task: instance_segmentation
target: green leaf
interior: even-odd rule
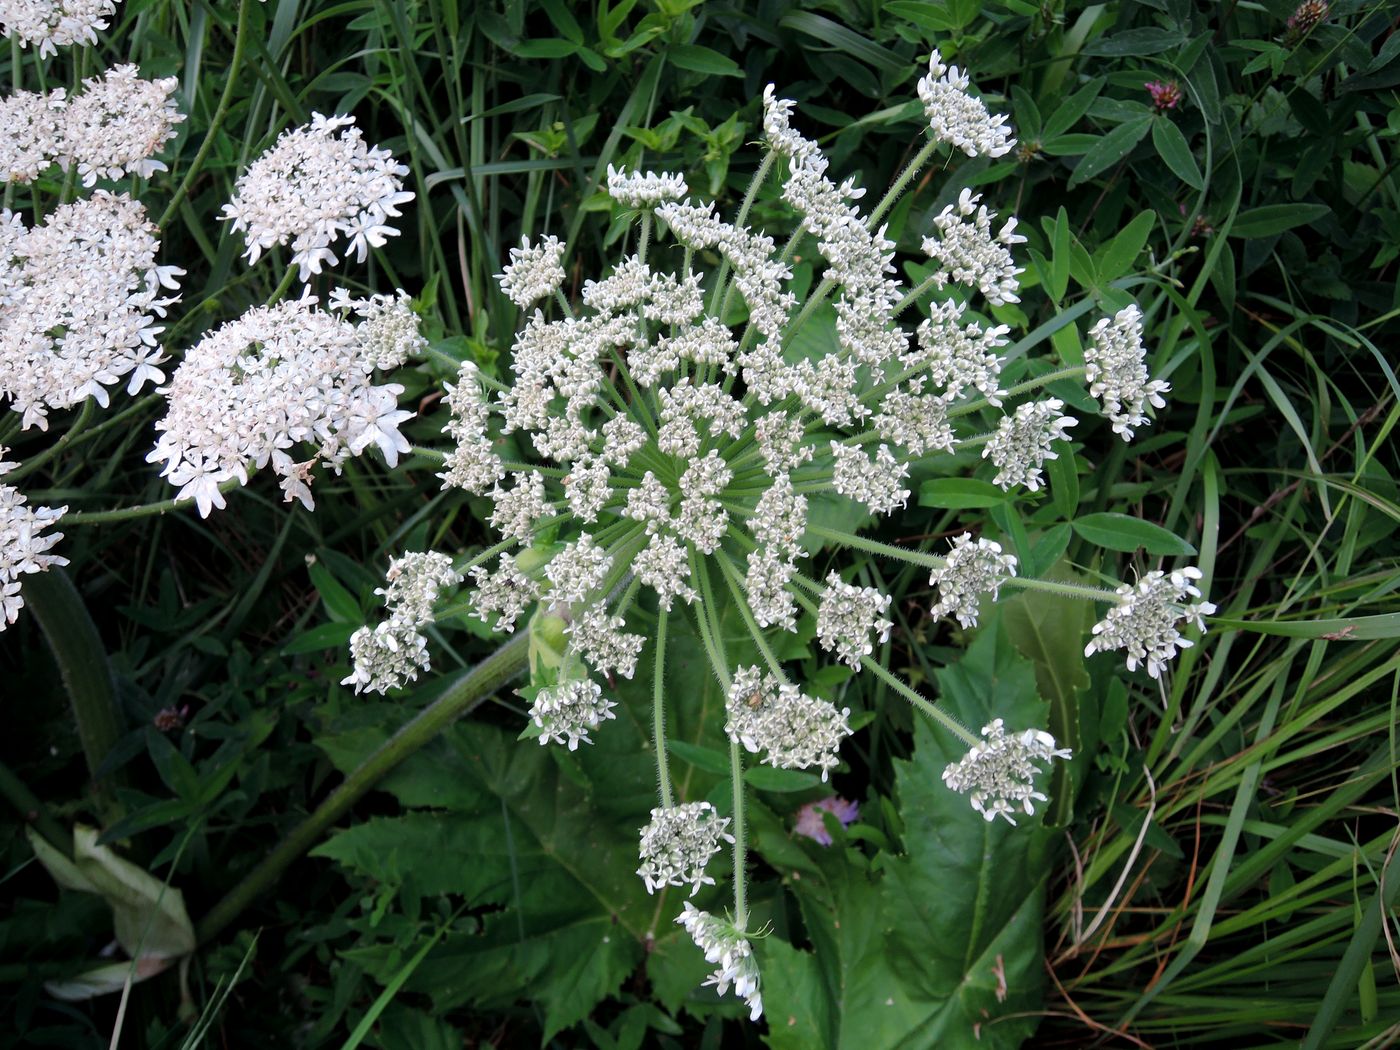
[[[559,59],[568,57],[576,53],[581,45],[576,42],[560,38],[542,38],[522,41],[514,45],[511,51],[519,57],[539,59]]]
[[[1311,223],[1330,213],[1331,209],[1325,204],[1290,203],[1286,204],[1267,205],[1242,212],[1237,216],[1229,231],[1230,235],[1247,239],[1271,236],[1299,226]]]
[[[778,22],[781,28],[797,31],[812,36],[824,44],[836,48],[859,61],[886,71],[908,73],[912,64],[900,55],[839,23],[823,16],[804,11],[796,11],[786,15]]]
[[[823,782],[818,775],[797,770],[779,769],[764,765],[755,765],[745,770],[744,778],[747,783],[759,790],[784,793],[805,791],[820,787]]]
[[[357,600],[330,572],[326,567],[318,562],[314,562],[308,566],[308,573],[330,616],[337,621],[358,625],[363,623],[363,613]]]
[[[1153,118],[1145,114],[1130,118],[1106,134],[1090,149],[1086,152],[1074,170],[1068,183],[1068,188],[1073,188],[1109,169],[1123,160],[1147,134]]]
[[[1055,302],[1062,302],[1067,290],[1071,264],[1070,249],[1071,236],[1067,212],[1063,204],[1057,211],[1051,242],[1051,284],[1047,291]]]
[[[1071,523],[1076,533],[1097,546],[1116,551],[1133,552],[1142,549],[1152,555],[1195,555],[1197,549],[1164,528],[1128,515],[1114,512],[1102,512],[1088,515]]]
[[[921,484],[919,494],[919,505],[947,509],[968,509],[992,507],[1006,502],[1010,498],[1008,493],[988,482],[969,478],[940,478],[926,481]]]
[[[690,71],[711,75],[743,77],[743,71],[732,59],[707,47],[696,45],[674,45],[667,50],[668,58],[677,66]]]
[[[1080,493],[1076,457],[1070,444],[1064,440],[1053,443],[1053,451],[1057,454],[1057,458],[1045,461],[1049,480],[1053,505],[1058,513],[1066,519],[1072,519],[1078,507]]]
[[[282,649],[283,655],[306,653],[347,646],[350,638],[357,628],[355,624],[342,622],[319,624],[298,635]]]
[[[1090,56],[1138,56],[1160,53],[1185,44],[1185,37],[1179,29],[1168,29],[1156,27],[1141,27],[1116,33],[1109,37],[1101,37],[1085,46],[1080,53]]]
[[[728,777],[730,772],[729,755],[716,749],[705,747],[682,740],[670,739],[667,743],[667,750],[689,764],[704,771]]]
[[[1137,214],[1098,254],[1096,270],[1099,284],[1104,285],[1130,272],[1139,255],[1143,250],[1156,221],[1156,212],[1148,210]]]
[[[1153,142],[1158,154],[1176,176],[1193,189],[1200,190],[1204,189],[1204,178],[1184,135],[1169,118],[1159,115],[1154,120],[1152,128]]]

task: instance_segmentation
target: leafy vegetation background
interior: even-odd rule
[[[358,698],[336,684],[391,552],[480,546],[485,532],[470,508],[446,501],[426,459],[392,472],[365,460],[318,484],[316,513],[281,506],[256,480],[223,514],[74,523],[63,545],[82,608],[55,650],[28,616],[0,639],[7,796],[29,802],[0,816],[5,896],[0,919],[0,1045],[57,1046],[181,1046],[198,1016],[215,1046],[341,1046],[361,1025],[363,1045],[909,1047],[1138,1045],[1390,1045],[1400,1013],[1392,906],[1400,876],[1381,877],[1397,839],[1396,707],[1400,681],[1394,352],[1400,222],[1400,38],[1393,4],[1337,1],[1305,35],[1289,28],[1292,3],[860,2],[457,3],[451,0],[247,3],[246,53],[230,68],[240,4],[127,0],[99,48],[103,64],[138,60],[145,75],[179,75],[188,120],[169,160],[177,181],[227,96],[209,161],[165,233],[166,255],[191,271],[168,341],[177,347],[270,294],[282,270],[244,267],[218,211],[246,162],[310,112],[348,112],[413,168],[411,223],[364,278],[369,289],[403,286],[423,301],[433,359],[405,373],[416,441],[431,445],[446,417],[437,392],[465,356],[496,369],[516,318],[491,278],[521,234],[557,233],[571,242],[574,283],[606,267],[619,241],[597,182],[609,163],[680,170],[728,210],[756,164],[762,86],[775,82],[844,173],[883,187],[918,138],[917,67],[936,44],[1011,112],[1020,153],[968,172],[1027,235],[1024,303],[997,312],[1020,338],[1063,308],[1124,288],[1148,309],[1154,372],[1172,381],[1171,405],[1131,447],[1105,432],[1052,473],[1050,495],[1025,516],[934,475],[887,536],[928,542],[991,517],[1036,571],[1090,571],[1106,513],[1129,513],[1189,539],[1223,618],[1178,664],[1168,689],[1081,655],[1091,609],[1022,595],[971,636],[927,619],[927,580],[874,561],[863,571],[897,596],[898,626],[882,658],[976,726],[991,705],[1050,728],[1078,753],[1038,828],[990,827],[938,782],[950,754],[878,681],[813,670],[808,681],[858,713],[835,791],[861,803],[861,819],[827,847],[792,833],[797,808],[828,793],[803,776],[752,776],[755,913],[772,931],[760,944],[767,1026],[696,987],[707,968],[670,916],[680,899],[648,897],[634,874],[637,829],[653,802],[653,763],[642,722],[621,718],[576,755],[517,741],[525,707],[507,688],[393,772],[245,908],[214,928],[203,918],[374,748],[497,644],[464,615],[441,618],[433,654],[443,677],[392,701]],[[110,941],[110,918],[98,899],[55,889],[23,832],[93,822],[129,857],[181,890],[204,942],[187,967],[136,985],[119,1023],[115,997],[61,1004],[41,984],[72,975]],[[169,497],[144,459],[160,404],[128,398],[25,482],[33,501],[95,512]],[[721,697],[676,640],[677,766],[686,798],[706,798],[720,779]],[[959,181],[934,170],[895,209],[890,226],[917,281],[917,242]],[[68,693],[111,683],[116,745],[87,766]],[[1120,577],[1183,550],[1156,531],[1109,531]],[[1157,108],[1146,82],[1178,83],[1180,103]],[[620,684],[621,699],[645,707],[645,682]],[[780,222],[781,207],[760,199],[758,222]],[[1067,327],[1054,336],[1062,356],[1078,352]]]

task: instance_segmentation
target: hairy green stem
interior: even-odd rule
[[[939,569],[946,565],[946,559],[935,555],[874,540],[808,522],[806,532],[839,545],[894,559],[926,568]]]
[[[203,141],[195,157],[172,198],[156,224],[162,232],[173,218],[190,189],[214,143],[215,137],[232,104],[237,89],[238,73],[242,62],[248,16],[252,0],[240,0],[238,17],[233,50],[222,94]]]
[[[890,209],[915,175],[925,166],[940,144],[938,138],[929,139],[890,186],[881,200],[872,211],[866,223],[867,230],[876,230],[880,220]]]
[[[662,806],[668,809],[673,806],[672,788],[669,767],[665,729],[664,684],[664,672],[669,610],[661,608],[658,612],[656,647],[653,688],[653,732],[656,755],[658,781]]]
[[[195,928],[198,941],[205,944],[225,929],[247,906],[264,894],[292,862],[302,856],[352,805],[395,768],[526,667],[529,643],[528,632],[519,633],[464,675],[439,698],[400,729],[355,768],[333,792],[267,856],[205,915]]]
[[[94,414],[93,399],[89,397],[85,400],[78,416],[65,433],[48,448],[29,458],[18,467],[5,475],[5,484],[13,484],[65,450],[78,435],[82,433]]]

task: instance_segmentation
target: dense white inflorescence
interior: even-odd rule
[[[1163,395],[1170,391],[1170,384],[1160,380],[1149,380],[1142,337],[1142,314],[1136,305],[1129,305],[1112,317],[1099,320],[1089,331],[1089,344],[1085,351],[1086,375],[1091,394],[1102,402],[1105,415],[1112,421],[1112,429],[1126,441],[1132,440],[1134,429],[1149,423],[1145,408],[1149,404],[1157,408],[1166,407]]]
[[[128,393],[136,393],[145,382],[163,382],[160,319],[177,297],[166,293],[178,289],[182,268],[157,264],[159,239],[141,204],[126,195],[99,191],[91,197],[58,206],[39,226],[26,227],[20,214],[0,210],[0,397],[23,416],[22,426],[47,429],[47,411],[75,406],[90,398],[105,408],[109,402],[109,388],[126,379]]]
[[[94,45],[98,42],[97,31],[106,29],[116,9],[116,0],[0,0],[0,36],[16,39],[21,47],[37,46],[40,57],[54,56],[59,48],[76,44]]]
[[[694,802],[652,809],[650,823],[641,829],[639,852],[641,866],[637,873],[643,880],[648,892],[653,893],[665,886],[690,886],[692,897],[705,885],[715,885],[715,880],[705,874],[705,868],[724,842],[734,842],[734,837],[726,832],[731,819],[721,817],[709,802]]]
[[[69,101],[63,115],[62,136],[57,160],[65,167],[75,165],[84,186],[91,187],[100,179],[119,179],[130,173],[144,179],[168,168],[152,155],[177,134],[175,125],[184,120],[173,97],[180,83],[177,77],[143,80],[134,64],[115,66],[99,77],[83,80],[84,91]]]
[[[386,586],[374,592],[384,597],[389,616],[372,629],[366,626],[358,629],[350,639],[353,671],[341,684],[353,685],[357,693],[366,690],[381,693],[403,686],[430,668],[430,659],[422,629],[433,622],[433,608],[442,590],[460,583],[464,577],[454,569],[451,557],[440,552],[408,553],[392,561],[386,576]]]
[[[317,112],[310,123],[286,131],[238,177],[233,199],[223,207],[222,219],[231,220],[233,230],[244,234],[249,265],[256,262],[264,250],[290,243],[302,282],[340,261],[331,245],[343,239],[360,263],[365,261],[369,247],[383,247],[388,237],[400,233],[389,221],[402,215],[398,207],[414,198],[414,193],[403,190],[403,177],[410,173],[386,148],[367,146],[352,116],[325,116]]]
[[[1028,729],[1019,734],[1007,736],[1002,719],[995,719],[981,730],[984,740],[974,745],[963,759],[945,768],[942,778],[950,789],[970,795],[971,805],[989,822],[1001,815],[1014,826],[1013,812],[1018,809],[1026,815],[1034,814],[1034,802],[1047,800],[1047,796],[1035,789],[1033,778],[1043,768],[1035,763],[1072,758],[1069,749],[1056,749],[1054,737],[1044,731]]]
[[[750,1021],[757,1021],[762,1014],[762,1001],[760,987],[760,975],[751,945],[744,933],[732,924],[696,908],[686,901],[681,914],[675,921],[684,927],[708,962],[719,967],[704,981],[704,986],[714,985],[720,995],[725,994],[732,983],[735,995],[744,1000],[750,1009]]]
[[[0,480],[0,632],[13,624],[24,605],[21,589],[23,576],[68,564],[67,559],[48,553],[63,537],[62,533],[44,531],[58,522],[67,511],[67,506],[55,508],[29,505],[25,496],[15,487]],[[0,447],[0,479],[14,469],[17,464],[2,461],[7,449]]]
[[[1159,678],[1178,650],[1190,647],[1195,643],[1180,636],[1178,625],[1184,623],[1205,630],[1204,617],[1215,612],[1215,604],[1200,600],[1202,591],[1194,584],[1204,576],[1199,568],[1189,566],[1169,573],[1158,570],[1147,573],[1135,585],[1123,584],[1117,590],[1117,600],[1103,619],[1092,627],[1093,638],[1086,647],[1085,655],[1117,649],[1125,650],[1128,669],[1134,671],[1141,662],[1152,678]]]
[[[953,545],[943,566],[932,573],[930,583],[938,589],[939,600],[929,611],[934,618],[952,614],[963,628],[976,627],[981,598],[988,596],[995,600],[1004,581],[1016,575],[1017,558],[1003,552],[999,543],[980,537],[974,542],[970,533],[963,533],[953,539]]]
[[[414,414],[397,408],[397,398],[404,388],[398,383],[375,384],[373,378],[382,362],[395,363],[406,341],[404,305],[336,297],[342,310],[320,310],[311,296],[267,307],[257,307],[209,334],[188,350],[166,388],[167,416],[156,424],[161,434],[147,461],[163,463],[162,474],[179,488],[177,499],[194,498],[202,517],[227,504],[219,487],[230,481],[247,484],[250,469],[270,466],[280,478],[285,500],[299,499],[309,510],[315,506],[310,489],[313,468],[319,461],[338,471],[345,460],[375,445],[391,467],[410,446],[397,428]],[[298,445],[310,454],[303,461],[293,457]],[[345,314],[362,316],[353,324]]]

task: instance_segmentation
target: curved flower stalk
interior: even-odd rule
[[[879,677],[969,749],[944,779],[988,819],[1034,813],[1036,772],[1070,755],[1040,728],[990,725],[980,737],[884,668],[872,655],[891,630],[889,596],[837,568],[820,581],[808,574],[804,536],[841,549],[903,560],[927,569],[938,597],[933,612],[975,627],[982,601],[1009,587],[1039,588],[1118,605],[1096,632],[1096,648],[1127,648],[1130,661],[1165,658],[1172,624],[1210,612],[1161,585],[1121,594],[1021,578],[1016,559],[987,537],[958,536],[943,556],[883,543],[812,521],[812,500],[848,500],[879,517],[906,505],[912,461],[970,449],[989,461],[983,470],[1005,491],[1036,491],[1075,419],[1060,399],[1040,396],[1045,377],[1006,388],[1001,379],[1008,329],[977,314],[977,303],[1015,303],[1019,286],[1013,250],[1024,238],[966,191],[936,217],[924,246],[945,295],[917,325],[900,320],[913,295],[895,279],[894,248],[878,218],[939,148],[999,157],[1014,145],[1004,121],[968,92],[967,77],[935,55],[920,89],[933,135],[868,215],[854,181],[833,182],[819,147],[792,127],[793,103],[764,92],[766,156],[732,222],[690,195],[682,175],[609,171],[607,192],[638,226],[633,252],[584,285],[577,303],[564,296],[563,245],[552,236],[512,249],[499,283],[526,313],[512,349],[510,382],[498,382],[465,363],[450,388],[443,484],[489,500],[500,542],[465,566],[477,615],[506,631],[536,602],[567,623],[563,662],[533,697],[539,739],[576,748],[613,716],[602,682],[635,674],[646,650],[650,656],[660,804],[641,833],[641,875],[649,890],[708,884],[707,864],[732,838],[734,906],[724,920],[688,905],[679,919],[717,970],[710,981],[762,1010],[746,900],[743,758],[829,776],[839,765],[850,712],[806,691],[767,640],[812,616],[817,644],[835,658]],[[701,803],[676,801],[667,765],[665,669],[669,618],[691,616],[726,701],[734,803],[727,822]],[[1139,325],[1130,316],[1095,330],[1095,359],[1049,372],[1051,379],[1088,376],[1111,419],[1132,425],[1164,387],[1148,383]],[[746,222],[755,197],[771,176],[797,221],[786,245]],[[810,241],[827,266],[820,285],[801,301],[793,289],[792,260]],[[806,357],[795,339],[828,302],[834,313],[834,344]],[[730,661],[719,603],[736,609],[759,662]],[[373,689],[399,684],[363,666],[358,650],[351,681]],[[510,462],[502,454],[502,437],[533,445],[536,463]]]

